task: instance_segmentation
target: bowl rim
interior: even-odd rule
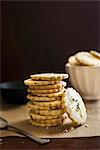
[[[79,66],[77,65],[70,65],[69,63],[65,63],[65,67],[74,68],[100,68],[100,66],[88,66],[82,65],[84,66],[80,65]]]

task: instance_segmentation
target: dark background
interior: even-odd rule
[[[29,77],[29,74],[33,73],[48,72],[65,72],[65,66],[64,66],[67,61],[68,56],[73,54],[80,50],[95,49],[100,50],[100,37],[99,39],[100,31],[100,20],[99,22],[100,14],[100,2],[92,1],[93,2],[87,1],[73,1],[67,2],[69,1],[48,2],[44,1],[40,2],[32,2],[24,1],[22,2],[1,2],[1,51],[2,60],[1,63],[1,80],[2,82],[6,81],[23,79]]]

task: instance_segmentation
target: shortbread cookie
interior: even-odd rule
[[[59,83],[51,85],[40,85],[42,86],[34,85],[29,85],[29,88],[36,90],[48,90],[51,89],[49,90],[54,89],[58,89],[62,88],[66,86],[66,82],[62,81],[59,82]]]
[[[41,94],[43,93],[39,94],[35,93],[30,89],[27,89],[27,91],[32,93],[32,94],[37,96],[40,97],[49,97],[49,98],[53,97],[64,96],[65,94],[64,90],[61,91],[56,93],[49,93]]]
[[[58,100],[49,102],[44,102],[40,103],[42,102],[38,102],[32,101],[34,102],[31,101],[27,103],[27,107],[31,109],[45,110],[58,109],[64,108],[64,102],[61,101],[61,100]]]
[[[92,50],[89,52],[96,57],[100,59],[100,53],[96,51]]]
[[[48,102],[58,100],[62,99],[61,98],[61,96],[53,97],[49,97],[43,96],[45,97],[41,96],[43,97],[38,96],[34,96],[31,94],[29,94],[25,97],[28,97],[26,98],[32,101],[44,102]]]
[[[64,112],[65,108],[64,110],[60,109],[58,110],[31,110],[36,114],[48,116],[50,115],[53,116],[57,115],[58,117],[65,113],[65,110]]]
[[[24,84],[27,85],[50,85],[59,83],[59,81],[37,81],[30,79],[26,79],[28,80],[24,80]]]
[[[61,91],[65,89],[63,88],[55,89],[43,90],[34,90],[30,88],[29,87],[28,92],[35,94],[33,95],[42,94],[43,94],[56,93]]]
[[[65,113],[65,109],[61,109],[57,110],[32,110],[33,113],[41,115],[49,116],[49,115],[53,116],[58,115],[56,116],[60,116]]]
[[[40,80],[47,81],[61,81],[63,79],[67,79],[68,78],[68,74],[64,74],[50,73],[41,73],[43,74],[38,74],[30,75],[30,76],[33,80],[42,81]]]
[[[82,64],[76,59],[74,55],[72,57],[71,55],[68,59],[68,63],[71,65],[77,65],[75,66],[79,65],[78,66]]]
[[[80,52],[75,55],[75,56],[77,60],[81,63],[85,65],[94,66],[100,66],[100,60],[98,59],[88,52]]]
[[[57,117],[59,118],[48,119],[44,120],[40,119],[36,119],[32,118],[32,117],[31,115],[31,119],[36,122],[46,124],[50,124],[57,123],[63,121],[64,121],[64,117],[63,116]]]
[[[42,123],[36,122],[31,119],[30,118],[30,122],[33,126],[42,127],[51,127],[63,124],[63,121],[58,122],[50,124],[46,123]]]
[[[43,108],[47,107],[52,108],[53,107],[57,107],[57,108],[62,105],[64,105],[64,100],[62,99],[63,100],[59,100],[53,101],[45,102],[31,101],[26,104],[30,107],[33,105],[35,105],[39,107],[45,107]]]
[[[43,120],[50,119],[54,119],[60,117],[59,115],[52,115],[46,116],[48,115],[43,115],[35,114],[31,109],[29,112],[29,116],[32,116],[33,119]]]
[[[66,95],[66,112],[67,112],[69,116],[75,124],[79,125],[83,125],[81,124],[85,123],[87,117],[86,108],[81,97],[77,91],[72,88],[69,88],[65,91],[69,94]]]
[[[49,110],[62,109],[64,107],[61,105],[57,106],[45,107],[36,105],[32,105],[29,103],[28,102],[27,107],[31,110]]]

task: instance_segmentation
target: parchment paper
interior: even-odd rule
[[[46,138],[64,138],[81,137],[99,136],[100,136],[100,100],[96,101],[92,101],[94,100],[90,101],[85,101],[87,109],[88,117],[86,123],[82,126],[79,127],[74,130],[68,132],[60,132],[55,130],[55,127],[53,130],[37,127],[32,126],[29,122],[28,110],[27,109],[25,105],[11,105],[3,103],[1,106],[0,115],[1,116],[8,120],[10,125],[17,127],[26,131],[39,137]],[[11,131],[4,130],[0,130],[0,137],[9,136],[13,135],[14,136],[20,136],[20,135],[15,133]]]

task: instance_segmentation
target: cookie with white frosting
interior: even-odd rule
[[[80,125],[84,124],[87,118],[87,115],[86,108],[81,96],[80,96],[78,92],[76,92],[76,90],[72,88],[67,88],[69,89],[66,89],[67,94],[66,95],[65,106],[66,104],[66,111],[71,119],[72,119],[73,122],[75,122],[75,124]]]

